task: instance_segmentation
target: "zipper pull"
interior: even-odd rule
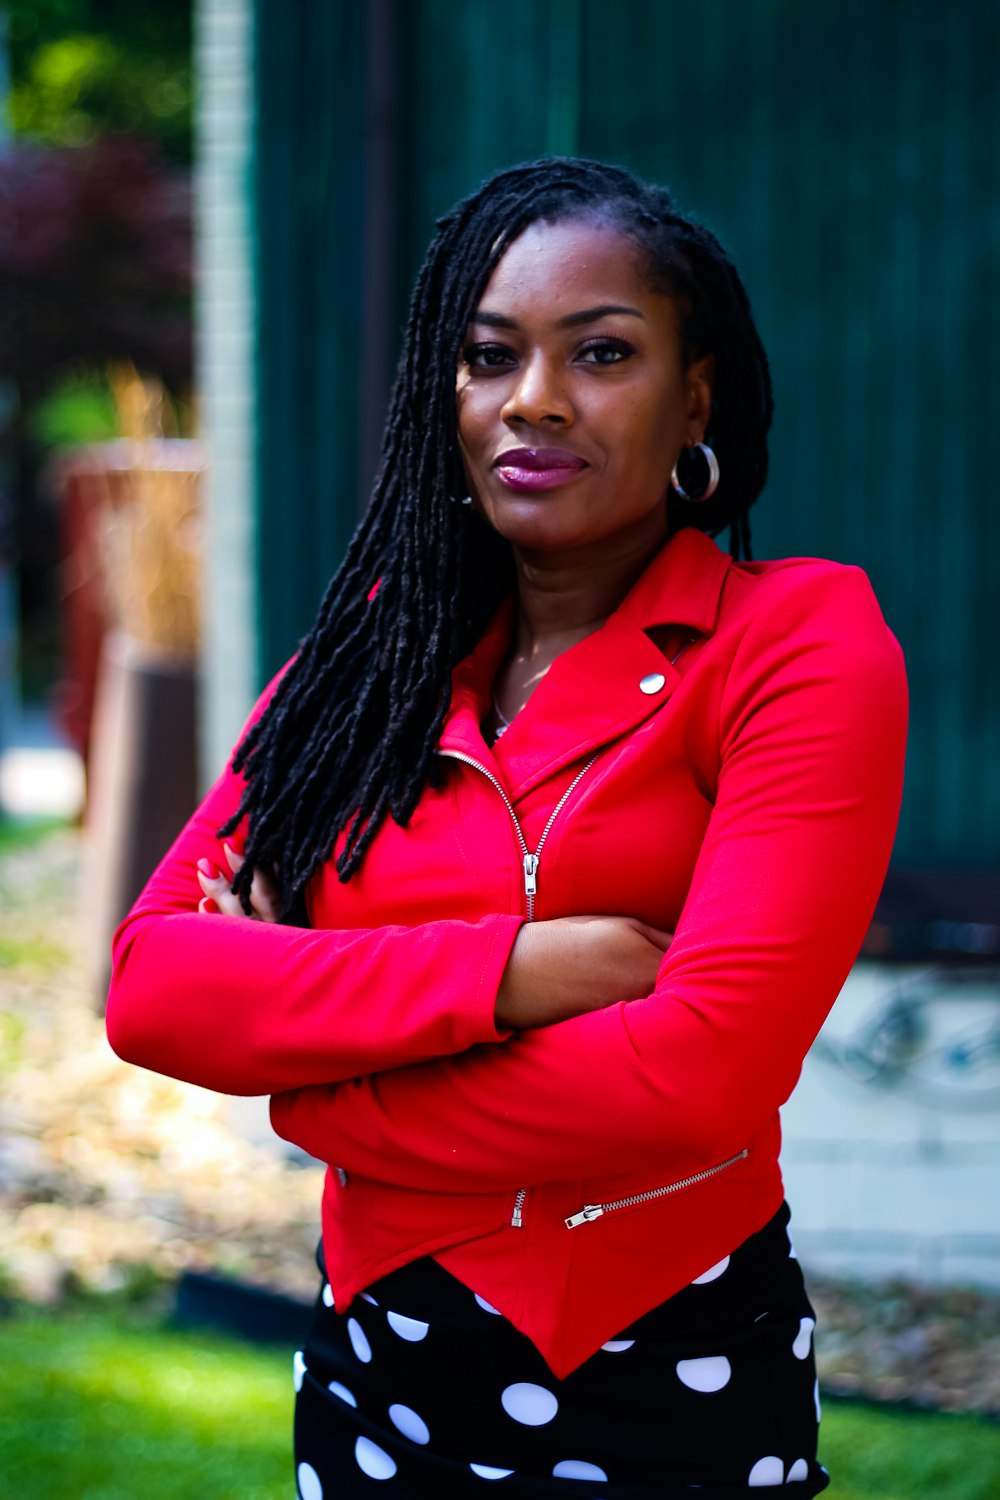
[[[521,1188],[517,1191],[511,1219],[511,1226],[518,1228],[523,1227],[523,1206],[527,1190],[526,1188]]]
[[[537,891],[537,870],[540,857],[536,854],[526,853],[523,858],[525,896],[534,896]]]
[[[565,1227],[577,1227],[582,1224],[596,1219],[604,1214],[604,1204],[592,1204],[586,1206],[579,1212],[565,1219]]]

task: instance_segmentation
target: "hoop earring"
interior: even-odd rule
[[[690,450],[699,449],[708,468],[708,477],[706,487],[698,494],[692,494],[684,490],[679,481],[676,464],[671,475],[671,485],[680,497],[692,503],[700,503],[708,500],[716,491],[720,478],[720,467],[714,451],[704,442],[693,444]]]
[[[471,506],[473,503],[472,497],[468,495],[460,498],[449,494],[449,500],[454,504],[460,504],[463,506]]]

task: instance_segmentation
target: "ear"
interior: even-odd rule
[[[716,362],[713,353],[692,361],[685,373],[685,380],[688,397],[687,409],[688,441],[692,446],[703,441],[711,413]]]

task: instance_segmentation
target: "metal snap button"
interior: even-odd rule
[[[652,695],[659,692],[665,685],[666,677],[661,673],[654,672],[646,675],[641,679],[639,685],[641,692],[647,695]]]

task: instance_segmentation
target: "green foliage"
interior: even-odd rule
[[[181,1333],[150,1319],[148,1312],[119,1303],[104,1307],[79,1305],[59,1316],[27,1311],[0,1323],[0,1472],[18,1500],[51,1500],[51,1496],[76,1495],[95,1500],[170,1500],[179,1495],[197,1495],[200,1500],[284,1500],[291,1488],[292,1351],[276,1353],[209,1335]],[[1000,1491],[1000,1427],[974,1418],[879,1411],[835,1403],[825,1410],[820,1454],[833,1475],[830,1500],[993,1500]]]
[[[82,369],[71,373],[32,410],[29,421],[29,430],[34,440],[44,447],[106,441],[120,436],[120,423],[114,400],[106,378],[100,374]]]
[[[31,58],[27,77],[12,84],[8,106],[11,125],[16,132],[48,145],[87,145],[105,130],[156,136],[180,155],[190,133],[191,77],[190,66],[179,67],[169,58],[133,56],[109,37],[77,35],[42,46]]]

